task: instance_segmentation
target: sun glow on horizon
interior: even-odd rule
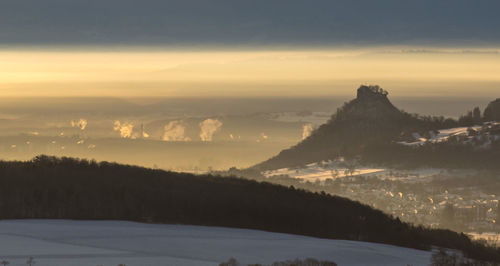
[[[358,84],[375,83],[387,88],[401,96],[444,95],[451,92],[462,95],[470,95],[472,88],[475,95],[487,95],[500,90],[500,53],[496,50],[481,51],[469,50],[432,50],[375,48],[369,49],[334,50],[230,51],[92,51],[0,51],[0,95],[5,97],[44,96],[93,96],[148,97],[155,96],[188,97],[226,96],[251,97],[349,95]]]

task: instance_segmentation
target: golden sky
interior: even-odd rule
[[[165,97],[274,97],[279,96],[292,97],[344,96],[353,94],[355,88],[361,84],[378,84],[389,91],[393,96],[479,96],[500,97],[500,49],[452,49],[397,47],[378,47],[371,49],[348,49],[316,50],[298,49],[294,50],[198,51],[178,51],[138,49],[130,50],[106,51],[77,49],[56,51],[26,50],[0,50],[0,96],[6,97],[72,96]]]

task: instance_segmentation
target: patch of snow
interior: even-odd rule
[[[412,142],[401,141],[396,143],[409,146],[419,146],[425,144],[426,142],[437,143],[447,141],[450,137],[457,136],[468,136],[468,129],[470,128],[473,130],[478,131],[483,128],[482,124],[470,127],[461,127],[445,129],[438,130],[436,135],[434,132],[430,132],[429,135],[432,136],[428,139],[421,137],[419,133],[412,133],[412,137],[416,140]]]
[[[267,171],[263,173],[264,176],[269,177],[277,175],[287,175],[292,178],[295,178],[313,182],[317,180],[322,181],[333,178],[339,178],[349,176],[358,176],[374,174],[380,174],[385,172],[385,169],[377,168],[362,167],[354,169],[353,173],[350,173],[348,168],[340,166],[337,163],[329,162],[323,165],[316,163],[307,164],[305,168],[300,168],[296,169],[292,168],[283,168],[275,170]]]
[[[407,181],[411,182],[427,180],[445,171],[444,169],[434,168],[422,168],[410,170],[402,170],[368,167],[359,165],[354,168],[352,173],[341,162],[327,161],[329,162],[311,163],[302,168],[284,168],[262,172],[262,174],[268,178],[273,176],[286,175],[292,178],[300,179],[304,181],[314,182],[318,180],[323,181],[330,179],[363,176],[372,176],[377,175],[380,179]]]
[[[131,266],[166,265],[189,266],[214,266],[233,257],[243,264],[258,263],[269,264],[273,262],[298,258],[313,258],[334,261],[340,265],[429,265],[431,252],[375,243],[341,240],[332,240],[254,230],[182,225],[151,224],[117,221],[81,221],[59,220],[2,220],[0,224],[0,258],[9,261],[11,266],[24,265],[28,256],[33,256],[37,266],[49,265],[56,266],[105,265],[117,265],[121,263]]]

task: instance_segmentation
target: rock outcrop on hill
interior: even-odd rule
[[[311,163],[326,160],[334,160],[340,157],[360,159],[368,163],[406,167],[453,167],[486,168],[500,168],[496,159],[500,154],[500,135],[496,135],[496,123],[482,121],[500,121],[500,99],[491,102],[484,112],[484,117],[479,116],[474,121],[474,112],[469,112],[470,119],[462,119],[457,120],[441,117],[420,116],[416,114],[410,114],[400,110],[391,103],[388,97],[388,92],[377,86],[360,86],[357,91],[357,97],[343,105],[331,118],[327,123],[322,125],[307,138],[293,147],[282,151],[276,156],[256,165],[251,169],[264,170],[302,166]],[[450,131],[463,131],[464,126],[470,133],[476,128],[483,128],[481,135],[470,134],[466,136],[454,136],[446,138],[446,141],[427,141],[421,145],[404,145],[400,144],[415,141],[414,134],[435,135],[439,130]]]
[[[321,126],[316,130],[309,137],[293,147],[282,151],[276,156],[255,166],[258,169],[269,169],[301,165],[313,162],[324,160],[334,159],[340,156],[345,156],[354,155],[360,152],[368,145],[375,143],[389,142],[400,135],[405,129],[415,127],[421,122],[412,116],[397,109],[390,101],[387,96],[388,92],[382,89],[378,86],[360,86],[357,91],[357,97],[349,102],[345,103],[343,107],[339,108],[327,123]]]

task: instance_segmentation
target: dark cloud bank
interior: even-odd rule
[[[192,45],[196,46],[211,45],[260,45],[309,46],[395,44],[496,45],[500,42],[500,15],[500,1],[494,0],[353,0],[247,0],[41,0],[1,0],[0,5],[0,45],[7,45],[105,45]]]

